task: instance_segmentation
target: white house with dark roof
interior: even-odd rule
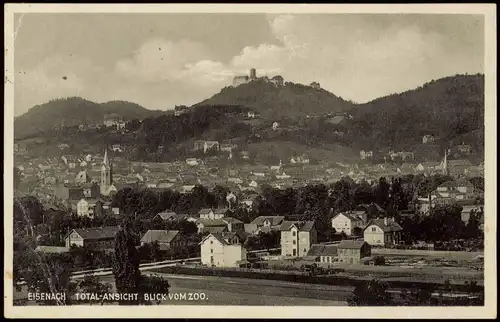
[[[283,221],[280,228],[281,236],[281,252],[282,256],[297,257],[301,257],[306,256],[312,244],[317,243],[317,231],[314,226],[314,221]]]
[[[234,244],[230,243],[229,236],[224,237],[222,234],[212,233],[203,238],[199,244],[201,248],[201,263],[209,267],[238,267],[242,264],[247,264],[247,253],[245,248],[240,244]]]
[[[382,219],[374,219],[369,222],[363,232],[364,237],[364,241],[371,245],[378,245],[382,246],[392,244],[397,244],[401,239],[401,235],[403,230],[402,227],[391,218],[386,217]]]
[[[323,264],[332,264],[338,262],[337,249],[337,245],[333,244],[313,244],[307,254],[307,257],[311,258],[316,262]]]
[[[354,228],[358,227],[362,229],[366,223],[366,212],[363,214],[365,215],[352,212],[341,212],[334,216],[331,221],[332,227],[338,233],[344,233],[349,236],[349,235],[353,234]]]
[[[216,209],[208,208],[204,208],[199,211],[200,220],[201,219],[220,219],[230,214],[230,210],[226,208]]]

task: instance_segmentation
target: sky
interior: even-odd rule
[[[33,106],[57,98],[77,96],[97,102],[125,100],[137,103],[149,109],[169,110],[178,105],[192,105],[217,93],[224,87],[231,85],[233,76],[248,74],[249,68],[255,68],[259,77],[281,75],[287,81],[306,84],[316,81],[325,89],[347,100],[362,103],[383,96],[415,88],[433,79],[459,74],[484,73],[484,18],[478,15],[352,14],[148,14],[141,13],[133,14],[88,13],[72,14],[29,13],[15,16],[14,66],[15,70],[14,85],[15,115],[21,115]]]

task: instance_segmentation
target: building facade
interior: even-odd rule
[[[314,226],[314,221],[284,221],[280,227],[281,235],[281,252],[282,256],[293,257],[301,257],[306,256],[312,244],[317,243],[317,232]]]

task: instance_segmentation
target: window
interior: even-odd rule
[[[349,223],[345,222],[345,226],[349,225],[347,224]]]
[[[376,232],[376,227],[372,227],[372,232]]]
[[[293,235],[295,238],[296,234],[296,231],[293,231],[292,233],[292,237]]]
[[[212,241],[211,239],[210,244],[213,244],[213,240]]]
[[[211,253],[213,253],[213,249],[211,249]]]
[[[293,240],[293,245],[297,244],[296,243],[296,240]]]

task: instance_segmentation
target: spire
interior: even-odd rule
[[[445,149],[445,153],[443,163],[443,173],[444,175],[448,175],[448,162],[447,157],[448,151],[449,150]]]
[[[106,145],[104,158],[103,160],[103,164],[106,166],[110,165],[109,164],[108,156],[107,151],[107,147]]]

